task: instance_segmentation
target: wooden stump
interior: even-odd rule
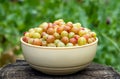
[[[120,79],[120,74],[119,74],[112,69],[111,67],[105,66],[99,64],[93,63],[88,66],[88,67],[83,70],[76,73],[70,75],[60,76],[54,76],[45,74],[35,70],[29,66],[27,62],[23,60],[17,60],[17,62],[13,64],[10,64],[0,69],[0,79]]]

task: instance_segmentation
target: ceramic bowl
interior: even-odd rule
[[[96,41],[90,44],[85,45],[81,46],[65,47],[50,47],[38,46],[32,45],[27,43],[22,40],[22,36],[21,38],[21,45],[24,57],[25,57],[25,59],[29,64],[29,65],[35,69],[36,69],[42,72],[47,74],[58,75],[62,75],[71,74],[81,70],[88,66],[92,61],[94,59],[96,52],[98,39],[96,37]]]

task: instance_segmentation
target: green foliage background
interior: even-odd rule
[[[50,20],[51,22],[53,21],[60,18],[64,19],[66,21],[79,22],[85,27],[87,27],[96,32],[99,39],[98,47],[96,56],[94,60],[94,61],[99,63],[113,66],[117,71],[120,71],[120,0],[0,0],[0,54],[3,54],[5,50],[17,45],[20,45],[20,41],[19,40],[23,33],[25,31],[32,27],[36,27],[37,26],[41,23],[45,21],[49,22]],[[21,48],[19,51],[15,52],[16,55],[21,54]]]

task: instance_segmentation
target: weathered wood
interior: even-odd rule
[[[27,62],[26,62],[23,60],[17,60],[17,62],[13,64],[10,64],[4,67],[0,70],[0,79],[120,79],[120,74],[119,74],[112,69],[111,67],[105,66],[99,64],[93,63],[88,66],[88,67],[83,70],[76,73],[70,75],[60,76],[55,76],[47,75],[38,71],[35,70],[28,65]]]

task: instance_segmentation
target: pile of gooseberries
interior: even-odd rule
[[[25,32],[23,37],[22,38],[23,41],[30,44],[39,46],[54,47],[67,47],[76,46],[80,46],[92,43],[95,41],[96,41],[96,33],[87,28],[82,27],[80,23],[75,23],[69,22],[65,23],[63,19],[60,19],[53,22],[54,23],[48,22],[50,23],[45,22],[41,24],[37,27],[36,28],[32,28]]]

